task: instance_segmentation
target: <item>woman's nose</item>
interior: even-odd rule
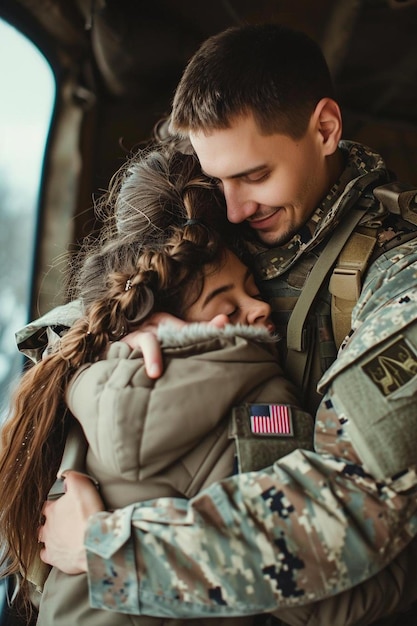
[[[251,298],[251,302],[248,309],[247,318],[247,323],[250,325],[271,325],[270,315],[271,317],[271,309],[270,305],[266,302],[255,298]]]

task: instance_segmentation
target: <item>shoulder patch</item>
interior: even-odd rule
[[[386,347],[362,365],[363,371],[377,387],[383,396],[388,396],[405,385],[417,375],[417,354],[415,350],[405,337],[401,336],[395,341]]]

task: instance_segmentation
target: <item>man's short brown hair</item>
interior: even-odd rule
[[[171,131],[185,137],[189,132],[208,131],[230,127],[231,121],[238,116],[252,113],[261,132],[268,135],[277,132],[298,138],[304,135],[311,115],[320,99],[324,97],[334,97],[334,89],[329,70],[320,47],[304,33],[276,24],[263,24],[232,27],[206,40],[188,63],[175,93],[171,118]]]

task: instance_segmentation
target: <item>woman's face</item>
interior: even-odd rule
[[[209,322],[219,315],[225,315],[231,324],[241,324],[265,327],[270,332],[274,332],[274,326],[270,318],[271,308],[261,297],[250,270],[230,251],[226,251],[224,261],[218,266],[207,265],[204,281],[203,288],[199,297],[185,312],[184,319],[190,322]]]

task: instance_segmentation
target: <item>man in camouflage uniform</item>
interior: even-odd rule
[[[390,447],[375,448],[371,461],[373,473],[368,472],[366,458],[361,458],[352,442],[357,424],[366,429],[373,416],[366,404],[366,393],[361,407],[344,399],[344,407],[334,407],[340,400],[331,381],[317,414],[316,427],[316,453],[298,450],[281,459],[272,467],[259,472],[238,475],[210,488],[189,502],[175,499],[136,504],[114,513],[97,513],[90,518],[86,538],[88,568],[93,606],[135,614],[154,614],[184,617],[240,615],[269,610],[292,624],[317,623],[298,620],[314,610],[320,619],[318,624],[366,624],[385,612],[402,606],[401,592],[405,590],[409,599],[417,596],[417,590],[409,588],[413,577],[401,571],[413,564],[415,548],[412,542],[409,562],[406,547],[417,533],[417,475],[407,456],[404,467],[395,455],[390,460]],[[349,386],[349,378],[356,367],[367,367],[389,350],[400,371],[402,362],[409,362],[411,373],[415,372],[417,345],[416,303],[417,245],[413,242],[396,250],[390,261],[384,260],[376,273],[370,272],[354,320],[356,330],[340,358],[328,372],[323,383],[334,380]],[[402,399],[401,417],[414,408],[414,425],[417,417],[415,407],[416,380],[414,375],[396,383],[395,391]],[[323,621],[323,614],[330,605],[318,600],[341,594],[330,607],[341,612],[343,621]],[[366,610],[354,604],[356,589],[362,583],[362,593],[369,593],[372,600]],[[392,351],[393,338],[406,347],[408,356],[405,360]],[[389,405],[396,397],[381,395],[382,401],[387,398],[386,416],[390,422]],[[307,605],[307,613],[282,608]],[[70,496],[76,477],[70,473],[68,480]],[[402,445],[394,427],[392,445]],[[378,424],[371,424],[377,442],[380,433]],[[404,429],[403,446],[406,451],[409,431]],[[392,289],[397,280],[402,286],[399,295]],[[71,509],[71,499],[66,504],[63,498],[59,503]],[[369,621],[360,621],[364,611]],[[395,474],[387,479],[386,470]]]
[[[316,453],[297,450],[266,470],[238,475],[211,487],[191,501],[167,500],[136,504],[114,513],[97,512],[102,507],[97,495],[75,474],[68,475],[66,496],[45,506],[46,522],[39,535],[45,546],[41,557],[70,574],[88,570],[92,605],[128,613],[188,617],[247,614],[269,611],[293,624],[325,625],[368,624],[389,612],[401,610],[416,599],[417,591],[411,583],[415,562],[417,522],[415,435],[417,431],[415,401],[417,386],[417,253],[415,192],[394,185],[381,157],[363,146],[341,141],[341,118],[325,63],[318,48],[302,34],[272,26],[235,28],[207,41],[192,59],[177,89],[172,116],[172,129],[190,139],[206,174],[218,179],[226,197],[229,219],[242,225],[242,240],[253,255],[263,293],[271,299],[282,334],[287,336],[287,370],[300,384],[307,407],[313,412],[319,403],[316,424]],[[149,349],[149,334],[130,339],[143,349],[152,378],[158,376],[158,353]],[[341,318],[346,320],[355,301],[351,334],[336,360]],[[359,261],[351,251],[350,232],[360,235],[354,239]],[[305,312],[299,313],[298,303],[306,301]],[[318,379],[322,400],[316,394]]]

